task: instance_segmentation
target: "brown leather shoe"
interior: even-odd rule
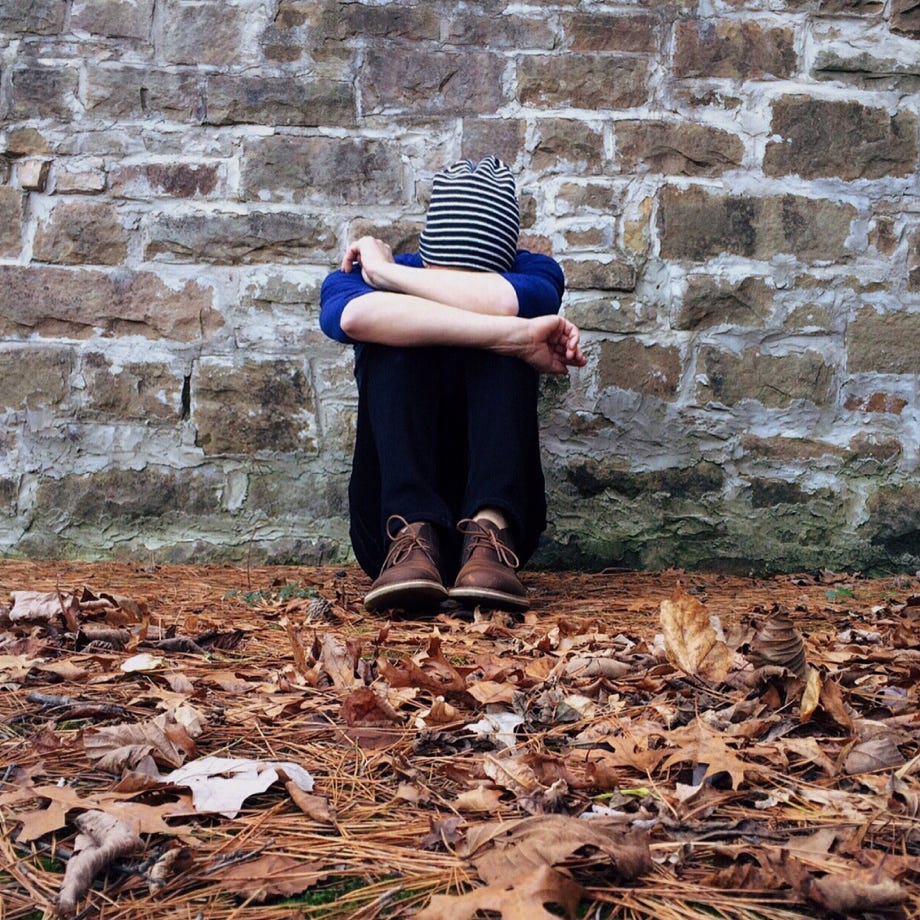
[[[364,607],[371,612],[395,608],[414,610],[426,607],[435,607],[449,595],[440,575],[438,538],[433,525],[427,522],[408,523],[403,517],[394,515],[387,521],[387,534],[392,541],[379,575],[364,599]],[[392,529],[394,525],[401,525],[395,535]]]
[[[521,563],[512,548],[513,543],[510,528],[501,529],[491,521],[464,519],[458,523],[457,528],[464,536],[461,558],[461,569],[450,592],[451,599],[460,601],[467,605],[480,605],[504,609],[526,610],[529,606],[526,595],[526,590],[514,572]]]

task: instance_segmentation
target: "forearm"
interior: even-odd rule
[[[517,295],[512,285],[500,274],[493,272],[461,271],[434,267],[422,269],[393,262],[375,266],[369,280],[379,290],[406,294],[432,301],[469,312],[507,316],[516,316],[518,312]]]
[[[357,297],[346,306],[341,317],[341,328],[352,340],[386,345],[408,347],[440,345],[500,350],[504,342],[514,331],[515,325],[527,322],[512,316],[504,316],[456,307],[437,300],[409,294],[386,291],[378,291]]]

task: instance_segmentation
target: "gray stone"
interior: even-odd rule
[[[705,495],[721,492],[726,474],[717,466],[708,462],[701,462],[687,468],[671,468],[649,472],[633,472],[629,470],[627,460],[623,458],[577,456],[569,459],[566,465],[566,477],[582,495],[594,495],[609,490],[630,499],[649,494],[658,494],[676,498],[698,500]]]
[[[676,329],[699,330],[721,325],[752,327],[761,326],[772,310],[773,290],[763,279],[750,277],[738,283],[731,283],[706,275],[689,275],[686,293],[679,306],[674,325]]]
[[[892,0],[890,16],[890,24],[893,31],[915,38],[920,37],[920,5],[914,0]]]
[[[874,544],[881,544],[893,554],[909,554],[914,557],[920,557],[920,487],[914,483],[893,483],[879,488],[872,494],[867,502],[868,519],[863,528]]]
[[[313,452],[316,448],[315,402],[312,385],[302,366],[288,361],[248,361],[240,367],[225,366],[211,361],[203,361],[193,388],[193,419],[197,430],[196,443],[207,454],[254,454],[260,452]]]
[[[744,154],[744,146],[741,139],[727,131],[703,125],[657,121],[635,120],[616,123],[617,152],[621,168],[628,172],[642,172],[647,171],[678,175],[699,176],[716,176],[740,165]]]
[[[524,149],[525,141],[526,123],[523,119],[501,118],[479,118],[472,116],[463,118],[462,157],[477,160],[491,154],[497,156],[505,162],[511,164],[515,164]]]
[[[393,111],[421,114],[448,113],[452,115],[494,113],[503,103],[502,77],[506,60],[499,55],[481,51],[454,52],[403,47],[397,55],[391,48],[375,46],[369,49],[361,74],[360,82],[364,111],[371,114]]]
[[[637,277],[635,267],[625,262],[616,259],[606,262],[590,259],[579,260],[569,259],[562,261],[567,287],[574,290],[635,291]]]
[[[656,345],[645,345],[632,337],[616,342],[601,342],[598,348],[598,383],[601,388],[613,387],[637,392],[668,401],[676,399],[681,373],[681,362],[679,349]]]
[[[64,22],[66,10],[66,0],[0,0],[0,32],[13,34],[30,33],[49,35],[61,32]]]
[[[518,82],[519,100],[522,104],[552,108],[569,107],[593,110],[630,108],[644,104],[649,96],[648,63],[641,58],[604,55],[570,53],[566,55],[536,55],[521,57],[518,62]]]
[[[346,126],[354,124],[356,115],[354,89],[350,84],[342,82],[307,80],[300,78],[217,74],[209,77],[207,83],[207,123],[217,125],[244,123],[269,124],[276,126]]]
[[[151,272],[120,271],[109,275],[95,270],[14,266],[0,266],[0,335],[36,335],[50,337],[84,338],[94,335],[140,335],[152,339],[165,338],[188,343],[210,337],[223,323],[223,318],[212,307],[213,291],[191,280],[174,290]]]
[[[905,110],[891,117],[884,109],[868,107],[855,102],[838,102],[797,95],[783,97],[774,103],[771,132],[783,139],[767,144],[764,160],[764,170],[767,175],[778,176],[793,173],[805,178],[836,177],[849,181],[861,178],[876,179],[886,176],[903,176],[913,173],[917,165],[918,149],[918,122],[916,116]]]
[[[4,346],[0,352],[0,407],[14,410],[56,407],[66,400],[70,390],[69,379],[75,361],[71,349],[57,348],[26,347]]]
[[[185,199],[190,198],[204,198],[220,196],[222,191],[220,167],[212,164],[196,163],[159,163],[120,165],[113,168],[108,176],[113,197],[146,199],[153,197],[161,197]]]
[[[704,345],[699,355],[697,371],[701,376],[697,388],[697,398],[700,403],[716,402],[731,406],[745,399],[755,400],[770,408],[784,408],[799,400],[806,400],[821,406],[829,402],[833,393],[833,368],[826,363],[822,355],[814,351],[780,356],[763,355],[750,349],[738,355]]]
[[[465,9],[458,5],[447,22],[445,40],[447,44],[509,51],[534,50],[551,50],[557,41],[552,24],[546,16],[519,15],[506,10],[497,10],[491,15],[483,15],[482,9]]]
[[[22,250],[22,195],[14,189],[6,187],[0,187],[0,257],[17,258]]]
[[[9,112],[11,120],[40,119],[55,119],[66,122],[70,120],[78,89],[79,73],[76,67],[67,66],[34,64],[18,67],[12,71],[12,101]]]
[[[228,66],[238,66],[246,60],[241,60],[245,23],[245,6],[224,3],[186,4],[178,0],[164,0],[163,27],[160,52],[164,60],[172,64]]]
[[[403,170],[397,147],[390,142],[360,138],[300,137],[277,135],[250,141],[246,146],[242,178],[246,198],[259,199],[266,195],[272,200],[314,201],[331,205],[344,204],[391,205],[403,200]]]
[[[276,262],[330,261],[340,249],[335,230],[325,219],[297,212],[259,211],[249,210],[244,213],[229,213],[213,212],[157,216],[148,227],[148,240],[145,250],[145,258],[172,261],[202,261],[226,264]]]
[[[33,248],[33,257],[36,261],[59,264],[92,264],[115,265],[124,263],[127,253],[127,233],[118,219],[115,209],[109,204],[79,201],[58,203],[52,213],[50,221],[38,225]]]
[[[71,29],[112,37],[144,39],[149,38],[153,19],[154,0],[75,0],[71,14]]]
[[[856,315],[847,328],[846,338],[847,354],[847,368],[852,373],[865,372],[869,373],[920,374],[920,312],[889,311],[880,313],[871,307],[864,307]]]
[[[792,195],[772,197],[750,197],[708,192],[698,188],[683,190],[667,187],[661,193],[658,221],[662,257],[701,261],[727,252],[758,259],[768,259],[782,253],[791,254],[804,261],[821,260],[838,261],[847,257],[844,245],[857,212],[851,205]]]
[[[101,118],[134,119],[160,117],[183,122],[201,122],[205,111],[204,93],[194,72],[169,72],[120,65],[88,64],[87,71],[86,108],[88,113]]]

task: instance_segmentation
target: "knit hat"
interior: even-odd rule
[[[508,272],[515,262],[520,224],[518,203],[514,179],[508,166],[496,157],[490,155],[475,164],[470,160],[462,160],[435,175],[425,226],[419,242],[419,252],[424,262],[431,265],[457,267],[485,271]]]

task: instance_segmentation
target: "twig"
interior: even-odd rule
[[[253,850],[229,855],[211,866],[203,869],[201,874],[208,875],[214,872],[227,867],[250,859],[260,855],[275,844],[274,838],[271,838]]]

